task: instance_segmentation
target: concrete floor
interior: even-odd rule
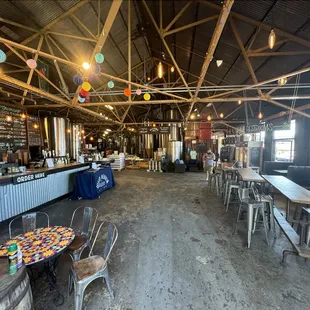
[[[112,253],[109,268],[113,287],[116,295],[115,300],[111,300],[103,283],[99,278],[85,290],[84,309],[136,310],[145,309],[192,309],[196,310],[213,309],[270,309],[293,310],[310,309],[310,275],[309,262],[297,257],[289,256],[285,265],[281,263],[282,250],[291,248],[284,235],[277,230],[276,242],[270,233],[270,247],[265,243],[263,231],[257,231],[253,236],[251,249],[245,248],[246,232],[241,226],[236,235],[232,236],[233,226],[236,215],[236,207],[232,206],[226,214],[221,199],[212,194],[208,193],[204,174],[197,173],[175,174],[162,174],[137,171],[124,171],[115,173],[116,187],[103,193],[100,199],[92,201],[70,201],[66,199],[42,209],[50,215],[51,225],[69,225],[71,215],[74,209],[82,205],[93,206],[100,212],[100,220],[111,221],[117,225],[119,230],[119,238]],[[43,278],[36,286],[34,297],[35,309],[57,309],[52,303],[53,294],[49,292],[46,282]],[[60,288],[65,292],[69,267],[71,263],[66,254],[61,257],[57,273]],[[58,309],[73,309],[73,294]],[[7,239],[7,226],[0,225],[1,242]],[[104,245],[99,244],[103,250]]]

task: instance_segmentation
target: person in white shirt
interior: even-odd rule
[[[205,156],[204,155],[205,166],[206,180],[208,181],[213,168],[215,158],[215,154],[210,150],[212,149],[208,149],[208,150]]]
[[[192,149],[190,152],[190,159],[192,160],[196,160],[197,158],[197,153],[195,149]]]

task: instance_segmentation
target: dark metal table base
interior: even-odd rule
[[[38,270],[37,266],[31,266],[33,265],[27,266],[27,268],[28,274],[31,282],[31,286],[34,291],[36,280],[44,275],[46,276],[49,284],[49,290],[52,291],[56,291],[55,297],[53,299],[53,303],[57,306],[61,306],[64,302],[64,296],[58,288],[57,285],[57,279],[55,273],[56,268],[58,264],[59,259],[59,255],[58,257],[54,258],[42,263],[44,267],[40,270]]]

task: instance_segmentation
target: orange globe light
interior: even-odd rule
[[[128,97],[131,95],[131,90],[129,88],[125,88],[124,91],[124,95]]]
[[[145,93],[143,97],[145,99],[143,100],[149,101],[151,97],[149,93]]]

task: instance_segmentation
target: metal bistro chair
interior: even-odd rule
[[[220,169],[216,169],[215,173],[214,173],[210,175],[209,186],[209,192],[211,192],[212,186],[212,182],[213,180],[215,181],[215,185],[217,194],[218,197],[220,194],[220,182],[222,171]]]
[[[115,224],[109,223],[107,228],[106,243],[103,253],[103,255],[91,255],[98,236],[104,223],[102,222],[99,227],[90,251],[89,257],[73,263],[70,271],[68,285],[68,294],[70,295],[72,288],[73,283],[74,285],[74,300],[75,310],[81,310],[82,308],[84,292],[86,288],[91,282],[100,277],[102,277],[105,281],[110,295],[114,300],[114,292],[113,292],[110,280],[107,263],[111,252],[116,241],[118,237],[118,232]]]
[[[238,195],[240,203],[239,204],[238,212],[234,230],[233,234],[235,234],[240,217],[240,212],[241,214],[242,209],[247,211],[247,231],[248,229],[247,238],[247,245],[250,249],[252,235],[254,210],[255,210],[255,213],[258,212],[262,215],[266,239],[267,244],[269,245],[269,243],[267,231],[267,226],[266,222],[265,213],[264,203],[261,202],[254,199],[250,197],[250,192],[254,193],[252,188],[241,188],[241,186],[238,190]]]
[[[231,194],[232,194],[234,190],[238,190],[240,186],[240,182],[238,181],[231,180],[227,180],[226,184],[224,200],[224,207],[226,204],[226,212],[228,211],[229,205],[231,202]]]
[[[12,220],[11,221],[9,224],[9,236],[11,240],[12,238],[12,224],[17,221],[15,220],[21,219],[22,221],[22,227],[23,233],[29,232],[35,230],[37,227],[38,229],[37,222],[37,218],[38,216],[46,218],[47,222],[47,227],[49,227],[49,217],[47,213],[43,212],[31,212],[33,213],[28,213],[17,217]],[[46,227],[44,225],[41,226],[40,224],[41,227]],[[19,234],[15,234],[13,235],[17,235]]]
[[[274,214],[274,201],[272,197],[270,195],[260,194],[259,193],[256,187],[253,187],[253,192],[256,200],[261,202],[265,204],[265,210],[266,210],[268,214],[268,219],[269,229],[270,231],[272,226],[274,237],[275,239],[276,237],[275,219]],[[258,212],[256,212],[254,218],[253,234],[255,232],[257,219]],[[268,209],[267,206],[266,206],[268,203]]]
[[[78,207],[73,213],[71,220],[70,227],[74,229],[76,235],[75,238],[68,248],[67,252],[71,258],[72,258],[73,262],[79,260],[81,255],[85,248],[91,247],[91,241],[96,223],[97,222],[98,214],[97,210],[91,207]],[[82,215],[82,221],[79,221],[76,227],[77,222],[76,217],[78,214]]]

